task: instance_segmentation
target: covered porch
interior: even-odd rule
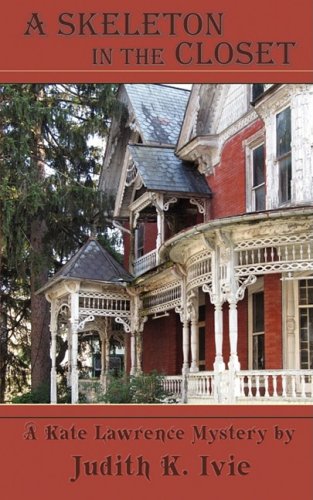
[[[164,383],[169,392],[177,395],[182,402],[194,404],[278,404],[282,403],[301,404],[312,403],[313,399],[313,237],[310,217],[312,209],[302,209],[292,217],[288,210],[270,214],[258,214],[231,218],[212,223],[202,224],[182,233],[165,243],[161,251],[161,257],[170,259],[174,264],[169,279],[169,269],[162,285],[154,286],[143,297],[144,314],[150,318],[175,312],[179,314],[182,332],[182,373],[168,375]],[[206,353],[201,352],[201,336],[206,338]],[[203,308],[207,311],[205,317],[200,313]]]
[[[51,339],[51,389],[50,400],[52,404],[58,403],[58,392],[59,376],[57,372],[57,357],[61,342],[66,345],[66,382],[71,394],[71,402],[75,404],[82,400],[86,402],[95,402],[97,394],[105,392],[108,374],[114,369],[125,370],[121,362],[119,367],[112,365],[111,347],[118,344],[123,350],[123,358],[127,356],[127,337],[131,336],[132,349],[136,349],[135,336],[131,331],[135,326],[134,320],[138,317],[134,311],[132,299],[125,286],[133,279],[130,274],[92,237],[87,242],[38,293],[43,292],[50,303],[51,313],[50,323]],[[82,362],[81,345],[89,339],[89,346],[97,340],[97,349],[90,348],[85,357],[90,359],[84,366]]]

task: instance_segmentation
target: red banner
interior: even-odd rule
[[[54,498],[79,500],[100,495],[110,498],[125,498],[129,496],[138,500],[149,500],[177,498],[187,500],[197,494],[220,500],[228,497],[259,500],[263,499],[308,500],[312,499],[313,432],[311,407],[279,407],[145,406],[97,406],[21,406],[1,408],[1,423],[0,432],[2,455],[1,463],[2,481],[1,489],[3,498],[16,499],[31,495],[31,499]]]
[[[282,0],[265,0],[256,7],[248,0],[212,0],[208,5],[198,0],[183,5],[179,0],[160,0],[157,5],[150,7],[142,0],[135,1],[107,2],[102,5],[95,1],[69,0],[49,2],[45,3],[37,0],[13,0],[2,5],[2,16],[0,68],[2,81],[70,81],[115,82],[230,82],[258,81],[267,82],[307,82],[312,80],[313,68],[313,37],[312,33],[313,5],[309,0],[304,1],[298,9]]]

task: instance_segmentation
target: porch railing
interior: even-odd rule
[[[258,400],[266,399],[277,400],[298,400],[305,401],[313,398],[313,370],[263,370],[261,371],[241,371],[236,374],[239,381],[239,391],[238,398]]]
[[[200,399],[209,403],[207,404],[220,402],[229,403],[244,402],[273,403],[286,402],[290,401],[304,403],[313,401],[313,370],[264,370],[260,371],[246,370],[242,370],[234,374],[227,370],[218,375],[213,372],[207,372],[189,373],[187,376],[187,401]],[[181,398],[183,397],[183,376],[171,376],[164,378],[164,389],[171,394]]]
[[[214,399],[214,372],[200,372],[198,373],[188,374],[187,396],[191,398],[199,398]]]
[[[133,269],[135,277],[136,276],[138,276],[155,267],[157,262],[157,252],[158,251],[154,250],[150,252],[135,260],[134,263]]]
[[[182,376],[165,376],[163,380],[163,387],[164,391],[173,396],[177,398],[181,397],[182,393]]]

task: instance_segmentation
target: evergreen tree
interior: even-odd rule
[[[109,240],[105,217],[109,201],[97,191],[95,180],[100,168],[101,158],[101,148],[91,145],[91,138],[95,136],[103,139],[107,135],[111,115],[116,106],[115,96],[116,85],[76,84],[37,84],[2,85],[0,89],[0,164],[1,172],[0,195],[0,396],[4,393],[4,379],[8,358],[7,342],[9,333],[8,320],[13,308],[8,302],[8,297],[23,298],[19,314],[26,319],[30,307],[31,315],[31,368],[32,390],[49,381],[50,371],[49,347],[50,341],[48,305],[44,297],[35,293],[47,280],[49,276],[73,254],[91,232],[100,231],[105,240]]]

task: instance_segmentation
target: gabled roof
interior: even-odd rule
[[[95,239],[90,238],[74,256],[36,293],[41,292],[49,288],[59,281],[69,279],[102,282],[116,284],[123,282],[130,282],[134,278],[110,255],[108,251],[101,246]]]
[[[193,164],[179,159],[175,154],[174,148],[139,145],[130,145],[129,149],[143,183],[147,190],[163,192],[178,193],[193,196],[209,197],[212,194],[204,176],[200,174]]]
[[[143,143],[157,143],[167,145],[171,144],[176,146],[190,93],[189,90],[158,84],[126,84],[125,88],[134,112],[136,121],[141,131]]]

